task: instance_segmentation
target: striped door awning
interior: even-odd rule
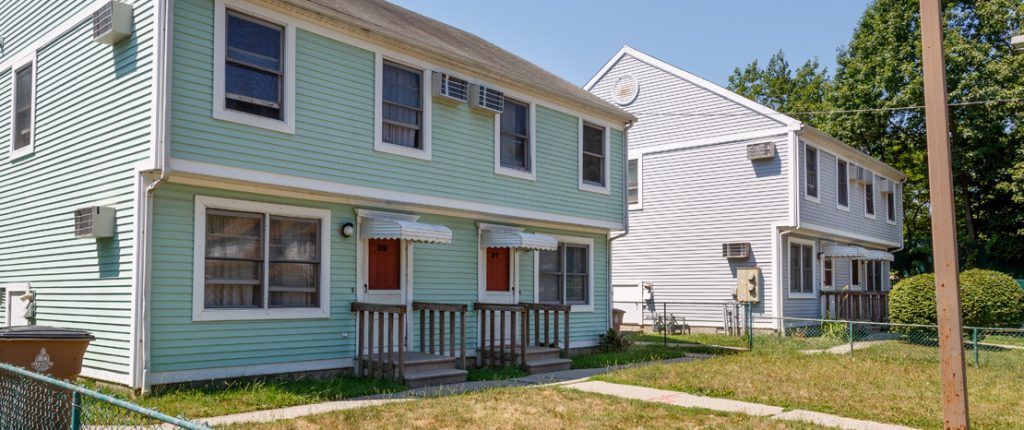
[[[524,250],[557,250],[559,241],[555,238],[547,235],[535,233],[527,233],[518,228],[514,227],[487,225],[481,225],[481,246],[485,248],[510,248]]]
[[[869,260],[892,261],[894,258],[892,254],[884,251],[872,250],[857,246],[850,245],[828,244],[822,245],[822,256],[826,258],[854,259],[861,260]]]
[[[360,237],[370,239],[397,239],[428,243],[442,243],[446,244],[452,242],[452,231],[446,226],[418,222],[415,217],[384,214],[363,215],[360,224]]]

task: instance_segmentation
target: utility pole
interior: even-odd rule
[[[944,429],[968,429],[969,425],[961,315],[961,304],[958,274],[957,235],[954,204],[945,66],[943,54],[943,22],[941,0],[920,0],[920,14],[922,38],[925,106],[929,184],[932,213],[932,235],[936,288],[941,383]]]

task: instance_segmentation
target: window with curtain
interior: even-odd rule
[[[529,172],[533,168],[530,164],[530,147],[532,143],[529,139],[529,105],[506,97],[504,104],[504,111],[499,115],[500,119],[500,166]]]
[[[320,290],[320,220],[283,217],[257,213],[209,209],[206,215],[205,308],[253,308],[318,307]]]
[[[33,66],[30,64],[19,69],[15,72],[14,111],[14,136],[13,149],[16,150],[29,146],[32,138],[32,118],[33,114],[32,110],[33,74]]]
[[[790,243],[789,262],[790,269],[789,286],[790,292],[802,294],[813,294],[813,247],[809,245],[794,243]]]
[[[414,69],[391,62],[385,61],[383,65],[382,82],[382,140],[386,143],[416,149],[423,149],[422,134],[423,103],[422,96],[422,71]]]
[[[627,171],[627,192],[628,204],[635,204],[639,203],[639,177],[640,173],[638,170],[638,159],[633,159],[628,161]]]
[[[841,160],[837,160],[837,201],[839,206],[845,207],[849,207],[849,192],[848,169],[848,162]]]
[[[817,149],[810,146],[805,146],[805,191],[807,196],[814,198],[818,198],[818,153]]]
[[[605,128],[585,123],[583,124],[583,132],[582,179],[584,183],[597,186],[604,187],[606,182],[605,162],[606,152],[604,138]]]
[[[280,26],[229,9],[227,13],[227,25],[225,66],[225,108],[237,111],[274,119],[282,119],[284,70],[284,28]]]
[[[588,304],[589,298],[589,279],[590,275],[589,258],[589,247],[583,245],[565,244],[560,244],[557,250],[551,251],[539,251],[539,264],[538,271],[539,275],[538,298],[541,303],[582,304]]]

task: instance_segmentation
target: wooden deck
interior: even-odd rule
[[[455,357],[412,351],[405,351],[404,356],[404,371],[400,372],[399,362],[394,354],[389,360],[386,352],[382,358],[379,354],[363,354],[358,358],[366,363],[371,374],[379,374],[392,377],[390,379],[400,380],[411,388],[433,385],[462,382],[466,381],[467,371],[456,367],[457,361]]]
[[[563,370],[568,370],[571,366],[571,359],[561,357],[562,352],[560,348],[532,345],[525,348],[526,357],[524,370],[531,374]],[[523,362],[522,357],[523,348],[519,345],[506,344],[504,345],[496,345],[493,357],[489,349],[484,349],[480,358],[484,363],[492,360],[498,364],[516,366]]]
[[[824,318],[842,320],[874,322],[889,322],[888,291],[835,290],[837,291],[820,291],[820,298],[821,314]]]

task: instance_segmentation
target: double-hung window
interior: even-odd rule
[[[892,223],[896,222],[896,217],[895,188],[893,191],[885,193],[886,206],[887,216],[887,220]]]
[[[581,122],[581,155],[580,165],[581,189],[608,193],[608,155],[607,132],[606,128],[586,122]]]
[[[273,205],[199,197],[197,201],[197,252],[197,278],[194,320],[276,317],[290,318],[325,316],[328,293],[326,227],[330,217],[329,212],[317,209],[292,208]]]
[[[818,171],[818,150],[806,144],[805,149],[805,195],[812,200],[818,199],[818,182],[819,178]]]
[[[534,151],[532,137],[532,114],[530,104],[506,97],[504,103],[504,110],[496,116],[497,126],[497,160],[496,173],[528,179],[533,179]]]
[[[640,204],[640,182],[639,159],[630,159],[627,164],[627,198],[628,204],[634,207]]]
[[[814,264],[813,245],[793,242],[791,242],[789,256],[789,289],[791,295],[813,295],[813,268]]]
[[[825,258],[823,261],[823,270],[824,274],[823,285],[829,287],[834,286],[834,263],[832,258]]]
[[[383,143],[414,149],[423,149],[423,72],[389,61],[384,61],[383,67],[382,122],[382,139]]]
[[[286,133],[294,133],[294,61],[295,31],[292,25],[284,24],[285,18],[277,13],[254,5],[241,8],[227,7],[224,0],[216,0],[214,61],[213,118]]]
[[[876,217],[875,216],[875,206],[874,185],[873,174],[868,180],[865,185],[865,216],[872,218]]]
[[[864,262],[865,268],[865,290],[870,291],[881,291],[883,283],[883,262],[878,260]]]
[[[14,115],[13,134],[12,153],[16,154],[20,151],[29,150],[32,145],[33,133],[33,116],[34,68],[31,62],[14,71]]]
[[[848,162],[837,158],[837,205],[841,208],[848,209],[849,205],[849,191],[848,168]]]
[[[591,248],[588,244],[570,243],[560,243],[556,251],[538,251],[538,301],[542,303],[555,303],[579,305],[590,305],[592,281],[592,261]]]
[[[279,26],[229,9],[227,13],[227,44],[225,62],[225,108],[236,111],[278,120],[283,119],[284,65],[284,28]]]

